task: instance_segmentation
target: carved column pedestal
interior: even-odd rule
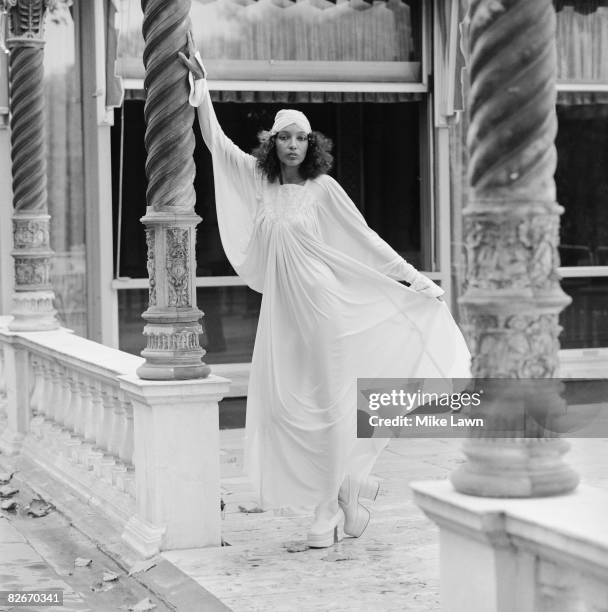
[[[195,244],[195,228],[201,218],[192,213],[179,215],[153,212],[148,208],[148,213],[142,220],[146,227],[146,237],[148,248],[148,270],[150,282],[149,307],[142,316],[147,322],[143,332],[147,339],[147,346],[141,354],[147,361],[136,371],[141,378],[156,380],[174,380],[206,377],[211,369],[200,361],[204,353],[198,341],[202,328],[198,321],[203,314],[196,306],[195,267],[192,263]]]
[[[36,331],[57,329],[59,325],[53,305],[54,295],[50,279],[51,258],[53,254],[49,245],[49,232],[50,216],[45,214],[29,213],[16,213],[13,217],[13,234],[15,273],[16,290],[13,299],[12,314],[14,318],[9,325],[9,329],[16,331]]]
[[[1,4],[8,10],[8,24],[9,72],[11,127],[11,148],[14,214],[13,219],[15,278],[15,290],[12,313],[15,317],[8,327],[13,331],[55,330],[59,325],[53,305],[54,294],[50,282],[51,253],[49,239],[49,217],[47,210],[43,65],[43,29],[44,17],[47,7],[55,3],[50,0],[0,0]]]
[[[460,302],[465,306],[467,322],[466,330],[473,356],[472,373],[475,378],[547,379],[544,401],[558,410],[562,404],[557,383],[549,380],[557,374],[560,327],[557,316],[570,301],[560,288],[558,273],[559,215],[564,211],[555,201],[554,173],[556,164],[554,141],[557,128],[555,109],[556,92],[555,15],[551,0],[472,0],[470,6],[470,91],[468,103],[470,118],[467,142],[470,160],[471,201],[464,212],[464,238],[466,253],[466,290]],[[561,460],[568,446],[563,440],[545,437],[541,427],[529,438],[473,438],[463,448],[468,461],[450,476],[457,491],[479,496],[520,497],[556,494],[572,490],[578,483],[578,476]],[[526,400],[529,405],[515,405],[498,396],[488,405],[486,417],[504,422],[540,398]]]
[[[149,307],[142,316],[147,322],[143,332],[147,339],[147,346],[141,354],[146,360],[136,373],[142,378],[155,380],[188,379],[206,377],[211,369],[201,361],[204,354],[198,338],[202,328],[198,321],[203,314],[196,306],[196,290],[195,229],[200,219],[194,212],[195,196],[193,181],[195,175],[193,122],[195,110],[187,103],[189,93],[187,71],[178,58],[178,51],[187,52],[187,34],[190,27],[190,0],[143,0],[144,19],[143,24],[146,103],[145,107],[146,129],[145,141],[147,150],[146,173],[148,179],[147,198],[147,215],[140,220],[145,224],[148,250],[148,272],[150,280]]]

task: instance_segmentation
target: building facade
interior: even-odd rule
[[[464,273],[462,211],[467,204],[466,111],[462,111],[462,90],[468,86],[465,65],[467,42],[466,2],[431,0],[337,0],[193,0],[191,15],[195,37],[206,64],[217,113],[227,135],[246,151],[256,146],[258,132],[270,126],[275,112],[286,105],[305,111],[314,127],[334,140],[334,174],[375,230],[410,262],[444,287],[457,318]],[[62,4],[47,18],[45,60],[48,190],[52,248],[55,252],[53,283],[60,320],[77,333],[137,355],[144,347],[142,314],[148,301],[145,232],[140,220],[146,209],[144,90],[142,15],[138,0],[76,0],[71,7]],[[565,210],[561,222],[562,285],[574,302],[561,314],[562,375],[584,377],[608,372],[608,179],[604,170],[608,153],[608,67],[601,60],[608,50],[608,7],[603,0],[556,0],[559,73],[557,108],[559,120],[557,198]],[[261,297],[235,276],[222,250],[214,208],[213,179],[210,157],[197,133],[196,212],[204,219],[197,229],[197,303],[203,311],[205,361],[234,380],[232,395],[244,395]],[[12,287],[10,164],[0,163],[2,234],[0,260],[2,310],[9,313]],[[9,159],[6,64],[0,66],[0,157]]]

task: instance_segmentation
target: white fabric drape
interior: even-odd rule
[[[358,377],[466,377],[469,372],[469,351],[445,303],[425,296],[393,280],[405,277],[408,264],[368,226],[358,210],[335,180],[325,174],[302,185],[271,184],[257,171],[254,158],[239,149],[221,132],[207,91],[198,112],[203,137],[213,156],[217,212],[223,246],[233,266],[251,287],[263,293],[248,390],[246,433],[245,468],[257,491],[262,507],[313,505],[336,496],[344,474],[367,475],[387,440],[356,438],[356,383]]]

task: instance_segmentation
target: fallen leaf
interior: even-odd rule
[[[264,512],[264,510],[256,505],[245,506],[239,505],[238,507],[240,512],[245,513],[260,513]]]
[[[3,510],[10,511],[16,509],[17,505],[16,501],[12,499],[11,499],[3,501],[0,505],[0,508]]]
[[[5,485],[1,487],[0,488],[0,498],[7,498],[12,496],[16,494],[16,493],[20,490],[10,485]]]
[[[0,484],[5,484],[9,482],[12,478],[14,474],[14,472],[12,473],[0,473]]]
[[[136,612],[145,612],[153,609],[157,607],[149,598],[144,598],[135,605],[128,608],[129,611]]]
[[[287,552],[292,553],[302,552],[308,550],[309,548],[304,541],[300,542],[295,542],[287,543],[285,546]]]
[[[325,557],[322,558],[323,561],[334,562],[354,560],[354,557],[339,551],[335,551],[330,553]]]
[[[52,506],[40,499],[33,499],[30,503],[25,509],[28,515],[38,518],[45,516],[52,510]]]
[[[119,576],[119,575],[113,572],[109,571],[104,571],[102,578],[103,582],[112,582],[118,580]]]
[[[139,561],[134,564],[131,568],[128,574],[130,576],[136,573],[145,572],[156,566],[156,562],[149,560],[142,560],[144,561]]]
[[[91,565],[92,563],[92,559],[77,557],[74,562],[75,567],[87,567]]]

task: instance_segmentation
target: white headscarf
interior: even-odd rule
[[[291,109],[281,109],[275,116],[275,120],[270,132],[271,135],[275,135],[289,125],[294,124],[307,134],[310,134],[312,130],[309,122],[305,114],[297,110]]]

